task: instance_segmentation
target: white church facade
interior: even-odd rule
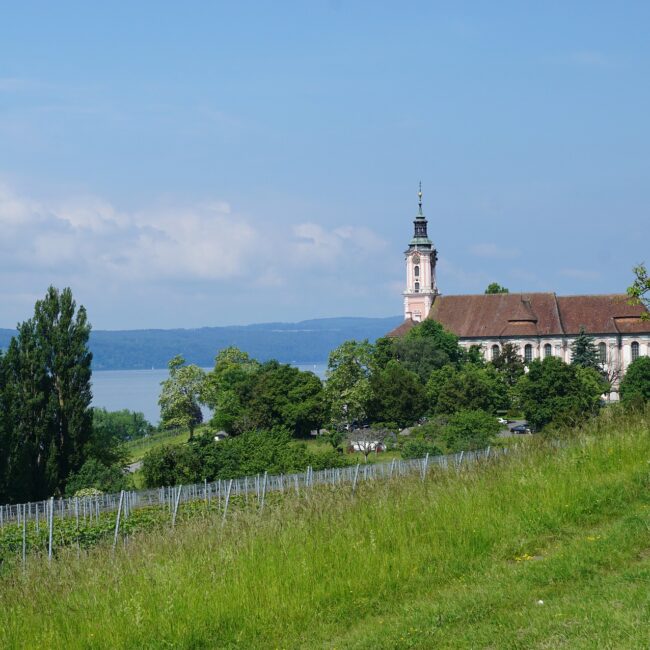
[[[525,361],[554,355],[569,363],[571,359],[571,345],[582,328],[595,340],[604,368],[615,386],[611,397],[616,399],[616,384],[632,361],[641,356],[650,356],[650,320],[641,319],[645,309],[639,305],[629,305],[627,294],[558,296],[554,293],[522,293],[463,295],[442,295],[438,290],[436,275],[437,252],[427,233],[427,220],[422,211],[422,193],[420,188],[418,213],[414,221],[414,235],[405,253],[406,273],[406,288],[403,293],[405,321],[388,336],[402,336],[424,318],[434,319],[459,337],[459,343],[464,347],[479,346],[487,360],[495,357],[506,342],[516,345]]]

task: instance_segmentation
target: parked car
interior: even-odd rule
[[[497,419],[498,423],[502,425],[506,425],[508,424],[508,420],[502,417],[497,417]]]
[[[509,428],[511,433],[523,434],[527,434],[531,433],[531,429],[527,426],[522,424]]]

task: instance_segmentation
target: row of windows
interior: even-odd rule
[[[602,342],[598,344],[598,352],[601,362],[607,362],[607,348],[606,343]],[[640,351],[640,347],[638,342],[635,341],[631,343],[631,356],[632,362],[639,358]],[[531,344],[526,344],[524,348],[524,360],[527,362],[531,361],[533,357],[533,349]],[[552,356],[552,346],[548,343],[544,345],[543,352],[544,358]],[[500,353],[500,349],[498,345],[492,345],[491,352],[492,360],[496,359]]]

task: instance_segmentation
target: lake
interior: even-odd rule
[[[168,377],[168,371],[163,368],[153,370],[128,370],[94,371],[92,375],[93,406],[106,409],[110,411],[126,409],[144,413],[147,420],[154,424],[159,423],[159,414],[158,399],[160,391],[160,383]],[[294,364],[298,369],[311,371],[321,378],[325,376],[326,364],[322,363],[315,364]],[[203,415],[209,415],[209,411],[205,411]],[[213,368],[205,368],[206,371]]]

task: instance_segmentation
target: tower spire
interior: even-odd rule
[[[420,180],[419,184],[418,197],[418,203],[419,209],[418,214],[423,217],[422,206],[422,195],[423,197],[422,188],[422,184]]]

